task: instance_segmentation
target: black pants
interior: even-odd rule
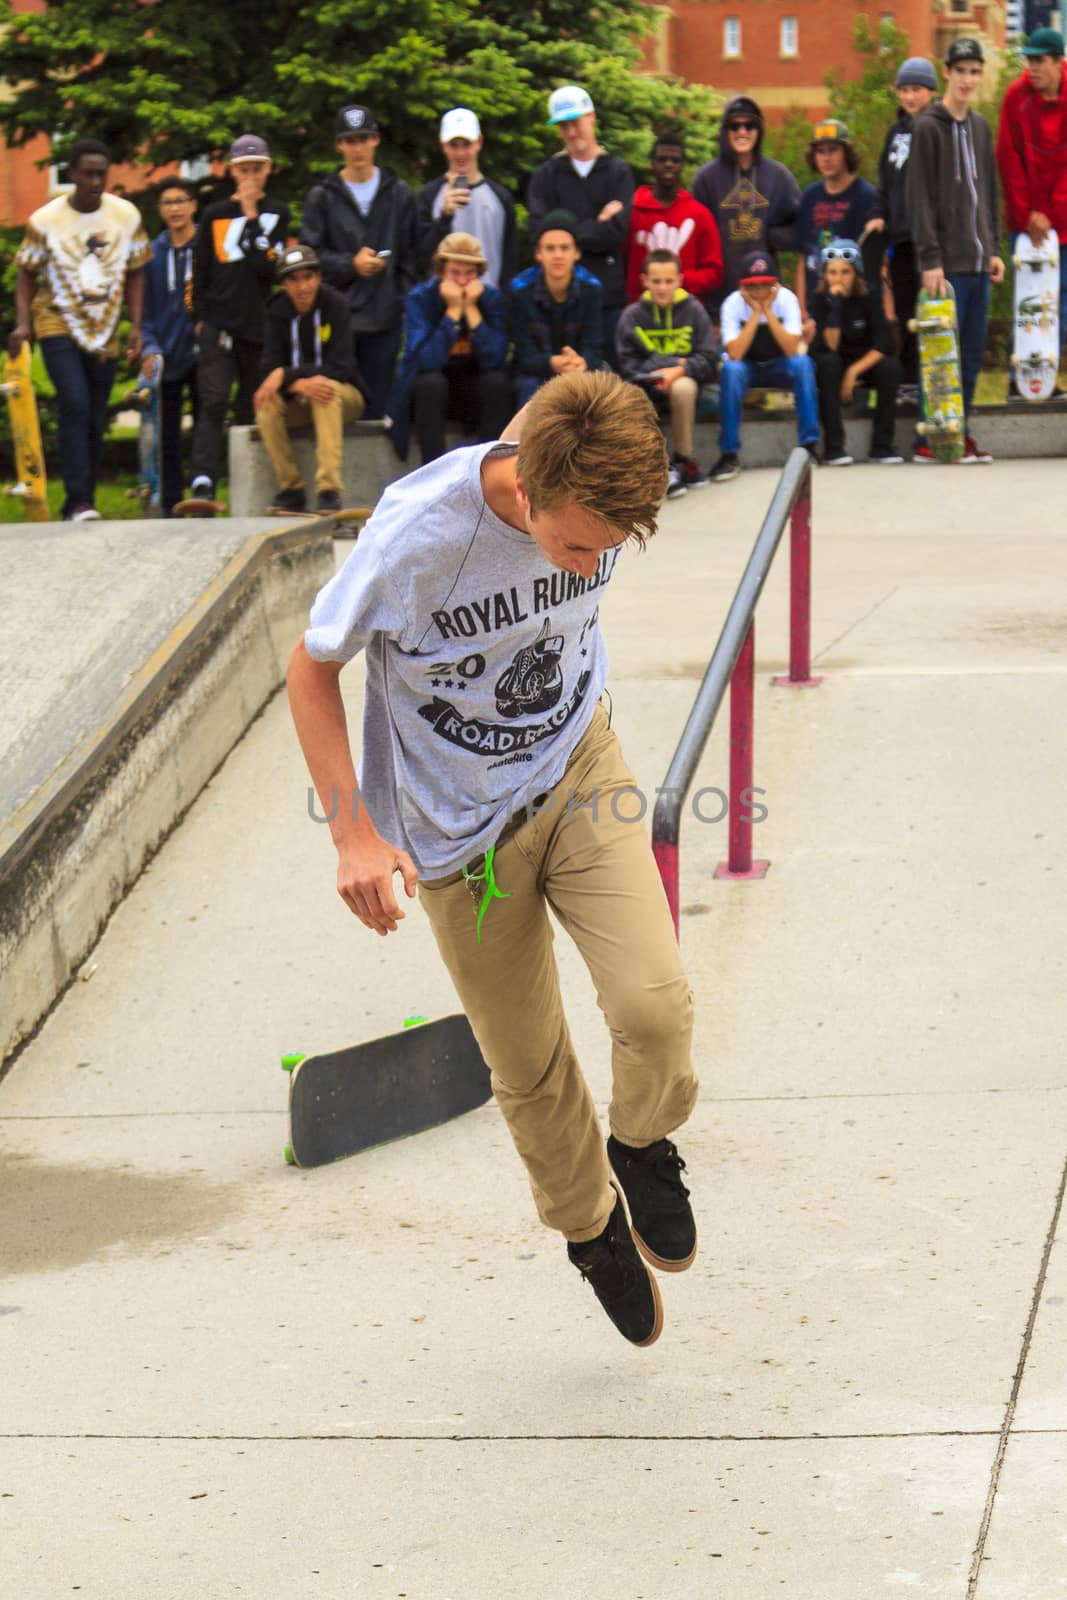
[[[470,366],[454,365],[439,371],[422,373],[415,380],[412,392],[413,422],[423,464],[444,454],[446,421],[457,421],[476,431],[479,442],[497,439],[513,413],[512,389],[509,374],[505,369],[484,371]]]
[[[918,384],[918,350],[916,333],[908,329],[908,321],[914,317],[916,301],[921,284],[921,274],[916,261],[914,247],[910,242],[893,245],[889,263],[889,270],[900,342],[899,356],[903,383]]]
[[[76,511],[93,507],[107,426],[109,397],[118,362],[87,352],[66,335],[49,335],[40,339],[42,358],[56,393],[58,409],[59,454],[65,494],[61,515],[66,520]]]
[[[182,435],[183,397],[187,393],[190,400],[190,408],[195,422],[198,412],[198,396],[195,366],[175,382],[164,380],[160,388],[160,416],[162,467],[161,503],[164,516],[170,516],[172,506],[183,498],[185,481],[182,458]]]
[[[357,365],[367,391],[368,403],[364,414],[367,419],[382,418],[385,414],[385,404],[392,384],[403,331],[399,326],[395,329],[379,332],[354,331],[354,345]]]
[[[260,380],[262,343],[234,338],[228,350],[218,345],[220,331],[204,323],[198,340],[199,350],[197,377],[199,409],[193,435],[191,470],[192,480],[205,476],[216,487],[224,464],[227,411],[235,375],[238,384],[232,419],[238,426],[254,422],[253,396]]]
[[[828,456],[844,453],[844,429],[841,411],[840,388],[847,363],[839,353],[822,352],[812,354],[816,369],[820,417],[823,429],[825,451]],[[861,383],[873,387],[877,393],[871,444],[871,452],[891,452],[894,446],[895,410],[897,392],[901,379],[901,366],[893,357],[885,357],[862,375]]]

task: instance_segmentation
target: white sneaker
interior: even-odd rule
[[[846,453],[824,456],[823,465],[830,467],[843,467],[854,464],[854,459]]]
[[[87,522],[97,520],[101,520],[101,515],[95,508],[89,507],[72,513],[70,520],[77,523]]]

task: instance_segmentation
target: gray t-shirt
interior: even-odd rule
[[[489,184],[483,178],[470,189],[468,203],[452,215],[450,232],[462,231],[474,235],[480,242],[488,264],[482,279],[495,287],[506,288],[501,282],[503,262],[503,245],[506,217],[503,205]],[[434,199],[433,214],[435,219],[441,216],[445,197],[448,191],[447,184],[442,185]]]
[[[498,443],[455,450],[389,486],[346,562],[315,600],[304,642],[313,660],[346,662],[364,648],[367,654],[360,787],[379,833],[411,855],[422,876],[433,879],[459,869],[493,844],[512,815],[560,780],[570,755],[592,717],[607,675],[607,654],[599,626],[599,602],[619,554],[619,546],[606,550],[590,580],[554,568],[531,536],[503,522],[485,504],[479,469],[488,453],[512,454],[518,446]]]

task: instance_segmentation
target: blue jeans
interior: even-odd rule
[[[783,356],[768,361],[724,360],[720,377],[720,454],[740,454],[740,422],[744,397],[750,386],[791,389],[795,397],[798,437],[801,446],[817,443],[819,436],[818,400],[814,366],[807,355]]]
[[[77,510],[93,507],[107,424],[108,403],[117,365],[115,358],[102,359],[85,351],[67,335],[54,335],[40,338],[42,358],[56,392],[58,408],[58,445],[65,495],[61,515],[65,519]]]
[[[947,275],[955,294],[959,335],[962,397],[965,419],[969,417],[978,376],[980,371],[985,347],[991,287],[991,280],[986,273],[962,273]]]

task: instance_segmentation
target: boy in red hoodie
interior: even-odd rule
[[[1034,30],[1021,52],[1027,68],[1008,88],[1003,99],[995,154],[1001,179],[1006,222],[1011,235],[1027,232],[1034,243],[1041,244],[1052,228],[1059,236],[1060,284],[1059,332],[1061,351],[1067,329],[1067,84],[1063,34],[1051,27]]]
[[[646,256],[653,250],[672,250],[681,260],[683,290],[702,300],[723,282],[723,258],[718,228],[709,210],[681,186],[686,151],[677,135],[663,135],[655,140],[650,157],[654,183],[638,187],[632,203],[627,244],[627,295],[632,304],[643,292],[642,272]]]

